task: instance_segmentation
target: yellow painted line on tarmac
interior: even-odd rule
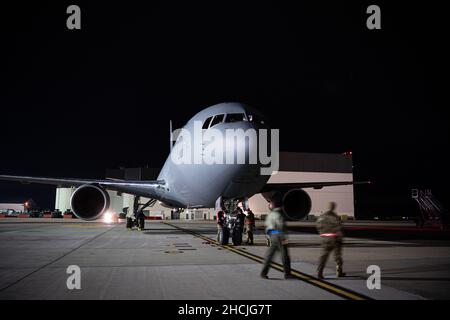
[[[297,270],[292,269],[291,274],[298,279],[320,288],[327,291],[349,300],[372,300],[372,298],[366,296],[348,289],[339,286],[320,279],[314,277],[304,273]],[[222,247],[230,251],[260,263],[264,263],[264,258],[248,252],[236,248],[229,245],[222,245],[213,239],[188,229],[183,228],[172,224],[171,223],[163,222],[165,224],[191,234],[208,242]],[[279,271],[284,272],[283,266],[275,262],[271,262],[271,267]]]

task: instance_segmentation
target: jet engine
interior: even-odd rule
[[[283,205],[284,211],[288,218],[294,220],[298,220],[302,219],[307,216],[311,209],[312,204],[310,196],[302,189],[292,189],[285,193],[283,197]]]
[[[110,198],[108,192],[99,186],[91,184],[86,184],[77,188],[74,192],[71,198],[71,204],[72,210],[76,216],[80,219],[87,220],[94,220],[99,218],[108,210],[110,203]]]

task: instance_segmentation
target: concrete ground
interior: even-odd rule
[[[155,221],[146,221],[145,231],[127,231],[123,223],[109,225],[99,222],[63,221],[48,223],[35,219],[31,223],[0,219],[0,299],[266,299],[343,299],[342,295],[336,294],[332,285],[338,285],[336,291],[347,290],[377,299],[450,299],[450,240],[407,240],[386,241],[355,238],[346,238],[344,255],[347,277],[337,280],[333,274],[334,267],[332,261],[328,263],[326,284],[331,286],[333,290],[326,290],[307,281],[296,279],[284,280],[282,272],[270,270],[269,280],[259,278],[261,267],[260,263],[226,248],[212,244],[192,234],[175,227],[193,231],[201,235],[214,238],[216,227],[214,222],[194,222],[172,221],[170,225]],[[318,235],[306,232],[293,231],[289,234],[291,260],[294,269],[314,276],[315,265],[320,249]],[[381,268],[381,290],[369,290],[366,285],[367,267],[374,264]],[[81,268],[81,290],[69,290],[66,283],[69,276],[66,271],[72,264]],[[238,247],[243,251],[263,257],[266,249],[263,231],[257,230],[256,245]]]

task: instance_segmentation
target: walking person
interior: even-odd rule
[[[262,271],[261,272],[261,277],[267,279],[271,261],[276,252],[280,252],[284,270],[284,275],[285,279],[292,278],[290,264],[290,260],[287,247],[287,238],[285,232],[285,224],[284,215],[282,207],[282,194],[276,193],[272,198],[269,204],[269,208],[271,211],[265,220],[266,232],[270,238],[270,245],[266,254]]]
[[[342,246],[342,240],[343,236],[342,232],[342,228],[339,216],[335,213],[336,206],[336,202],[330,202],[327,206],[326,212],[321,215],[317,221],[317,228],[322,240],[322,251],[319,259],[317,271],[317,275],[319,279],[323,279],[323,271],[330,253],[334,251],[334,255],[336,264],[336,273],[337,277],[343,277],[346,275],[343,271]]]

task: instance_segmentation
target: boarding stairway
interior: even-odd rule
[[[449,212],[442,204],[432,193],[433,192],[429,189],[422,190],[418,189],[412,189],[412,199],[414,199],[419,206],[420,212],[421,217],[419,217],[418,226],[422,228],[425,224],[432,225],[439,225],[443,229],[447,224]]]

